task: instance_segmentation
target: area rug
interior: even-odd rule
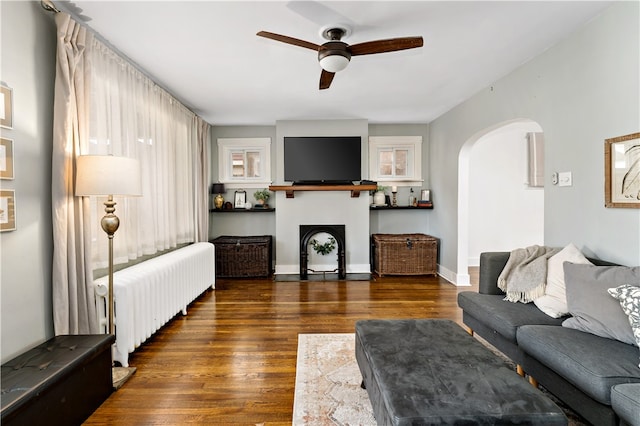
[[[293,426],[307,425],[322,426],[326,425],[363,426],[376,426],[372,412],[372,408],[366,391],[360,387],[362,378],[355,357],[355,334],[298,334],[298,352],[293,413]],[[584,426],[582,419],[552,396],[548,394],[568,416],[570,426]]]
[[[293,417],[293,425],[312,425],[316,426],[331,425],[376,425],[366,390],[360,387],[362,379],[355,358],[355,334],[299,334]]]

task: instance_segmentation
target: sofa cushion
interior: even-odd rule
[[[466,291],[458,294],[458,304],[465,312],[478,319],[504,337],[515,343],[516,341],[516,334],[518,327],[528,324],[557,325],[561,325],[563,318],[558,319],[552,318],[542,312],[532,303],[526,304],[509,302],[504,300],[504,295],[495,295],[481,294],[471,291]]]
[[[532,356],[580,389],[585,393],[597,401],[607,405],[611,405],[611,387],[621,383],[636,382],[640,383],[640,371],[637,367],[638,347],[626,344],[616,340],[605,338],[573,329],[562,327],[530,325],[520,327],[517,334],[517,343],[528,355]]]
[[[612,406],[617,415],[627,424],[632,425],[640,425],[640,383],[628,383],[613,386],[611,390],[611,396]]]
[[[572,317],[563,322],[563,326],[618,340],[622,342],[635,345],[636,343],[628,318],[621,308],[619,303],[606,292],[610,288],[626,284],[640,286],[640,267],[579,265],[566,262],[564,266],[568,306]]]
[[[637,287],[629,285],[624,285],[617,287],[608,289],[609,294],[619,301],[622,309],[627,316],[633,331],[634,336],[636,340],[636,345],[640,347],[640,287]]]
[[[535,305],[543,312],[552,317],[557,318],[568,315],[569,311],[567,304],[563,264],[567,261],[578,264],[592,264],[574,244],[569,244],[559,252],[550,258],[547,263],[547,277],[544,295],[534,300]]]

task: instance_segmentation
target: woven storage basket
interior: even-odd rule
[[[216,276],[221,277],[265,277],[271,275],[272,249],[272,237],[268,235],[266,236],[221,236],[211,241],[215,246],[216,272]]]
[[[372,243],[374,247],[374,270],[379,276],[388,275],[437,275],[437,238],[423,234],[372,234]]]

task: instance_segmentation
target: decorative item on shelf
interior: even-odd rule
[[[374,198],[373,203],[376,206],[384,206],[386,203],[386,197],[385,193],[386,187],[382,186],[378,186],[376,191],[373,197]]]
[[[333,237],[329,237],[328,241],[321,245],[316,239],[312,239],[309,243],[312,247],[316,253],[323,255],[329,254],[335,249],[335,245],[336,241]]]
[[[393,207],[397,207],[397,186],[392,186],[392,205]]]
[[[429,189],[422,189],[421,192],[420,200],[417,201],[417,207],[426,208],[433,208],[433,204],[431,200],[431,193]]]
[[[263,189],[257,190],[254,194],[255,199],[259,202],[256,204],[255,208],[269,208],[268,201],[270,197],[270,191],[266,188]]]
[[[416,197],[414,196],[414,192],[413,188],[410,188],[410,193],[408,206],[416,206],[417,204]]]
[[[223,183],[214,183],[211,190],[211,194],[217,194],[214,198],[214,205],[215,209],[220,210],[221,210],[224,204],[224,198],[222,194],[225,193],[225,187]]]
[[[246,191],[245,191],[241,189],[239,190],[234,192],[234,206],[232,206],[236,209],[244,209],[246,201]]]

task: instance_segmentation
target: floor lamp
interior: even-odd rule
[[[139,162],[134,159],[124,157],[91,155],[78,156],[76,163],[76,179],[75,192],[76,196],[107,196],[107,201],[104,202],[106,215],[101,219],[101,225],[108,237],[108,301],[107,306],[108,316],[107,333],[115,335],[114,311],[113,266],[113,237],[119,226],[119,219],[114,213],[116,204],[113,200],[113,195],[128,196],[141,196],[141,184]],[[118,369],[114,368],[112,374],[114,383],[118,383],[119,388],[136,369]]]

